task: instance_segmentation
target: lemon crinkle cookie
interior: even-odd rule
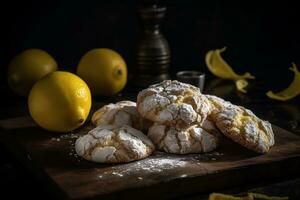
[[[209,101],[211,106],[211,113],[209,114],[213,114],[212,115],[222,110],[223,108],[228,107],[235,106],[232,103],[221,98],[214,95],[205,95]]]
[[[138,112],[137,113],[136,103],[131,101],[122,101],[115,103],[111,103],[102,107],[96,111],[93,115],[91,120],[93,124],[97,126],[100,125],[105,125],[109,124],[119,126],[128,125],[139,130],[142,130],[143,126],[143,121]]]
[[[188,127],[194,123],[201,124],[205,120],[207,116],[210,111],[210,105],[208,100],[205,96],[201,94],[200,90],[194,86],[176,81],[167,80],[158,84],[152,85],[148,88],[143,90],[138,94],[137,101],[137,108],[139,113],[145,118],[154,122],[170,126],[175,126],[180,129]]]
[[[196,153],[200,153],[209,152],[217,148],[219,140],[217,130],[214,132],[209,132],[205,129],[197,125],[193,125],[185,129],[176,129],[176,127],[159,124],[157,123],[150,127],[148,133],[148,137],[152,140],[155,145],[157,149],[162,150],[168,153],[181,154]],[[206,129],[212,130],[211,126]]]
[[[236,142],[249,149],[259,153],[266,153],[273,146],[275,142],[272,127],[270,123],[259,118],[251,111],[241,106],[237,106],[216,96],[207,95],[208,99],[212,102],[212,111],[209,117],[216,125],[224,135]]]
[[[119,127],[112,125],[100,125],[90,131],[85,135],[77,139],[75,145],[75,149],[78,155],[82,157],[87,160],[96,162],[105,163],[121,163],[133,161],[142,159],[149,156],[154,150],[154,146],[152,142],[141,132],[127,125]]]

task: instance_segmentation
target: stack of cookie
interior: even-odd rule
[[[149,128],[148,133],[149,138],[152,140],[158,150],[162,150],[169,153],[183,154],[208,152],[214,150],[218,144],[218,129],[207,118],[211,111],[211,105],[207,97],[201,94],[200,90],[194,86],[176,81],[167,80],[155,85],[153,85],[139,93],[137,99],[137,108],[139,113],[142,117],[152,121],[153,125]]]
[[[221,133],[234,141],[251,150],[261,153],[266,153],[274,143],[274,136],[270,123],[260,119],[249,110],[231,103],[215,96],[201,94],[200,90],[194,86],[176,81],[167,80],[143,90],[138,94],[137,103],[130,101],[122,101],[115,104],[109,104],[104,106],[95,112],[92,117],[92,122],[96,127],[87,134],[79,138],[76,142],[75,146],[77,154],[88,160],[97,162],[108,163],[113,163],[128,162],[141,159],[150,155],[155,149],[171,153],[178,154],[199,153],[208,152],[216,149],[219,144]]]

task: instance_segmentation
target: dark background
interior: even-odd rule
[[[258,1],[178,0],[166,0],[159,2],[167,6],[167,13],[163,23],[162,30],[169,43],[171,50],[171,73],[181,70],[193,69],[207,72],[204,62],[204,55],[208,50],[228,46],[227,50],[224,54],[225,58],[239,74],[249,70],[265,88],[277,91],[286,87],[292,81],[293,73],[288,69],[293,61],[300,66],[300,29],[299,6],[289,1]],[[12,101],[13,95],[3,95],[3,91],[8,92],[5,77],[6,68],[13,56],[28,48],[40,48],[45,50],[55,58],[61,70],[74,71],[82,55],[90,49],[102,47],[111,48],[117,51],[125,58],[130,72],[134,72],[135,48],[139,34],[139,23],[136,10],[141,1],[135,0],[41,0],[7,1],[0,1],[0,88],[1,100],[9,104],[2,104],[0,116],[5,118],[28,115],[24,101]],[[0,188],[9,198],[17,196],[26,197],[30,195],[30,199],[53,198],[41,188],[39,182],[30,174],[4,150],[1,143],[0,148],[1,155],[0,164]],[[285,103],[268,100],[264,95],[264,91],[259,90],[264,97],[264,101],[248,98],[252,96],[248,92],[246,96],[239,93],[230,96],[237,97],[234,102],[245,105],[256,112],[260,117],[300,135],[299,122],[299,96],[290,102]],[[270,193],[274,195],[278,189],[278,194],[286,195],[290,190],[299,196],[299,178],[296,184],[283,184],[282,188],[270,187]],[[36,198],[32,198],[35,194]]]
[[[263,81],[267,88],[276,90],[286,87],[294,75],[288,69],[293,61],[300,66],[299,46],[300,42],[299,19],[298,15],[299,6],[288,1],[234,1],[165,0],[159,2],[167,6],[168,10],[162,26],[162,31],[169,42],[171,49],[171,73],[184,69],[193,69],[207,71],[204,62],[204,56],[207,51],[214,48],[228,47],[224,56],[237,72],[249,71]],[[0,59],[1,75],[0,79],[1,87],[6,87],[5,74],[8,63],[14,55],[28,48],[41,48],[50,53],[57,61],[61,70],[74,70],[83,54],[92,48],[103,47],[111,48],[117,51],[125,58],[130,72],[134,72],[135,47],[138,40],[139,30],[136,8],[142,1],[118,0],[105,1],[97,0],[78,1],[56,0],[47,0],[41,1],[35,0],[19,1],[13,0],[8,2],[1,2],[1,46]]]

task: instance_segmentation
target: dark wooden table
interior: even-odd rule
[[[215,94],[233,102],[247,107],[253,110],[259,116],[295,134],[300,135],[300,116],[299,97],[293,100],[286,102],[279,102],[270,100],[264,95],[265,89],[262,88],[259,83],[250,88],[248,94],[242,94],[236,91],[233,84],[229,82],[225,82],[218,79],[214,79],[206,84],[206,89],[205,93]],[[3,147],[0,139],[0,150],[1,154],[0,159],[0,187],[3,195],[11,198],[18,197],[33,199],[53,199],[52,193],[39,182],[21,163],[12,156],[8,150]],[[234,194],[243,194],[249,191],[264,193],[272,195],[289,196],[293,199],[300,199],[300,177],[298,175],[283,177],[267,180],[258,183],[244,184],[238,187],[230,188],[226,188],[217,192],[222,192]],[[28,115],[26,104],[26,99],[18,98],[8,95],[5,99],[0,114],[1,119],[11,118]],[[134,100],[138,90],[128,89],[121,94],[113,98],[94,98],[93,108],[95,109],[106,103],[126,99]],[[184,197],[186,199],[207,199],[208,193],[200,193]],[[5,90],[9,95],[9,92]]]

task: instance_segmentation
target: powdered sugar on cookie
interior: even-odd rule
[[[143,130],[143,121],[140,116],[138,112],[137,113],[136,103],[131,101],[121,101],[114,104],[114,103],[109,104],[102,107],[96,111],[93,115],[91,120],[93,124],[97,126],[100,125],[107,125],[109,124],[117,126],[121,126],[126,125],[131,126],[139,130]]]
[[[87,160],[103,163],[112,163],[129,162],[134,160],[138,160],[147,157],[154,151],[154,147],[151,141],[141,132],[131,127],[127,126],[118,127],[113,125],[101,125],[91,130],[88,134],[87,134],[77,139],[75,146],[76,151],[79,156],[81,156]]]
[[[157,149],[162,150],[169,153],[181,154],[194,153],[199,153],[208,152],[213,150],[217,147],[218,143],[218,137],[215,135],[208,132],[202,128],[196,125],[191,126],[186,129],[181,129],[179,130],[172,126],[168,126],[159,124],[155,124],[150,127],[148,133],[148,137],[152,140],[155,145]]]
[[[244,107],[232,105],[231,106],[223,107],[219,112],[214,114],[213,118],[218,128],[228,137],[247,148],[260,153],[265,153],[269,151],[270,147],[274,145],[274,136],[271,125],[269,122],[259,119],[254,113]]]
[[[176,125],[178,129],[181,126],[185,127],[190,125],[194,123],[201,123],[205,120],[207,115],[210,111],[210,106],[209,102],[205,96],[201,94],[199,89],[191,85],[183,83],[176,81],[172,81],[168,80],[162,82],[158,84],[153,85],[146,89],[142,91],[138,94],[137,103],[137,108],[139,113],[144,117],[152,121],[163,124],[170,125]]]

